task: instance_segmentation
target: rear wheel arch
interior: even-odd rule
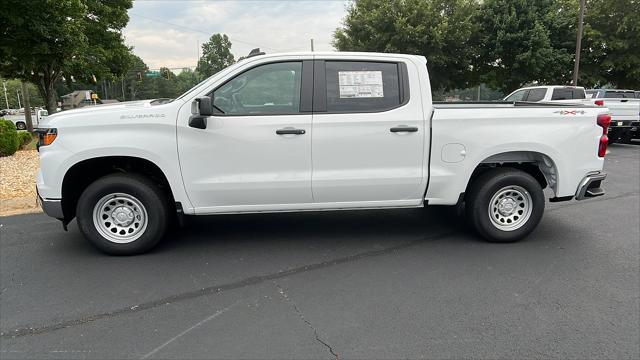
[[[467,193],[475,180],[476,180],[483,174],[491,169],[500,168],[511,168],[523,171],[534,177],[543,189],[547,187],[551,188],[555,194],[557,194],[559,177],[558,168],[555,161],[549,156],[540,152],[530,151],[512,151],[510,152],[504,152],[492,155],[481,161],[474,169],[467,183],[465,193]]]
[[[67,170],[64,176],[62,184],[62,207],[65,223],[67,223],[75,217],[76,207],[79,199],[85,189],[95,181],[105,176],[119,173],[132,174],[145,177],[156,183],[166,196],[169,205],[174,206],[175,202],[173,192],[167,177],[160,167],[148,159],[130,156],[105,156],[86,159],[76,163]]]

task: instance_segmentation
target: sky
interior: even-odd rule
[[[193,67],[197,64],[198,48],[214,33],[226,33],[232,42],[232,52],[236,58],[247,55],[251,49],[258,47],[268,53],[292,51],[306,51],[310,49],[310,39],[314,38],[314,47],[316,51],[328,51],[333,50],[331,43],[332,35],[335,29],[340,26],[346,11],[347,0],[285,1],[277,0],[134,0],[133,6],[129,11],[130,20],[123,32],[126,44],[134,47],[133,52],[142,58],[151,69]]]

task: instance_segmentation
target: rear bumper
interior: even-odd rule
[[[595,197],[601,196],[605,194],[605,192],[601,186],[607,175],[606,173],[599,173],[589,174],[583,179],[578,187],[577,191],[575,196],[576,200],[582,200]]]
[[[629,141],[633,139],[637,139],[638,137],[640,122],[636,121],[628,121],[620,122],[624,125],[617,125],[618,121],[612,121],[608,132],[608,136],[611,141],[616,142],[625,142]]]

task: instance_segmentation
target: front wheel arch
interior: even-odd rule
[[[145,177],[156,184],[163,192],[170,206],[175,207],[175,200],[172,189],[164,172],[155,164],[147,159],[129,156],[108,156],[86,159],[75,164],[68,169],[64,176],[62,184],[62,209],[64,217],[63,223],[68,224],[76,215],[76,207],[79,199],[83,191],[95,181],[107,175],[122,173]]]

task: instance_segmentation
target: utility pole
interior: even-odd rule
[[[314,52],[314,40],[312,37],[310,40],[311,52]]]
[[[581,52],[581,43],[583,30],[583,26],[585,7],[585,0],[580,0],[580,5],[577,34],[576,43],[575,61],[572,82],[572,86],[577,86],[578,81],[579,69],[580,58]]]
[[[28,89],[25,82],[21,80],[21,87],[23,95],[23,101],[25,109],[25,118],[27,126],[27,130],[29,133],[33,133],[33,124],[31,114],[30,100],[29,96]]]
[[[5,98],[6,105],[6,109],[9,109],[9,106],[7,94],[6,81],[3,81],[3,85]]]
[[[19,90],[16,90],[18,105],[18,109],[22,108],[20,99],[20,95]]]

